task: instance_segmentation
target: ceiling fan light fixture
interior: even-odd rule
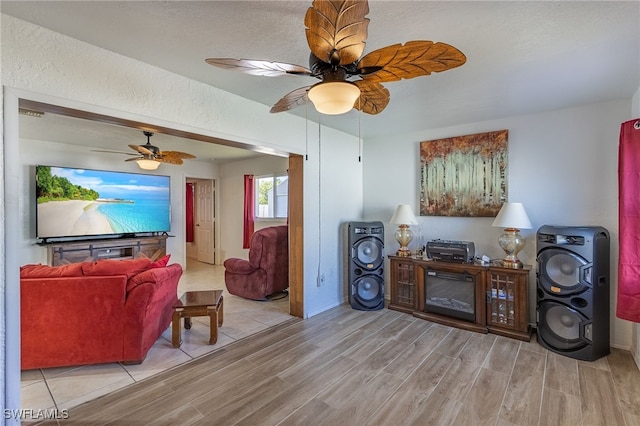
[[[353,108],[356,101],[360,95],[360,89],[353,83],[345,81],[331,81],[317,84],[310,89],[308,93],[308,97],[312,102],[319,113],[330,115],[337,115],[345,113],[349,111]]]
[[[140,160],[136,160],[136,162],[141,169],[146,170],[155,170],[159,168],[160,162],[154,160],[148,159],[138,159]]]

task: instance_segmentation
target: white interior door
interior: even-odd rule
[[[215,264],[215,222],[214,193],[215,189],[213,180],[199,180],[196,185],[196,215],[195,219],[196,225],[195,229],[197,249],[197,260],[202,262]]]

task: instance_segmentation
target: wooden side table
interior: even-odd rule
[[[210,316],[210,337],[209,344],[216,344],[218,335],[218,327],[222,326],[223,322],[223,290],[211,290],[209,291],[189,291],[184,293],[181,298],[177,300],[173,307],[174,310],[172,320],[172,344],[174,348],[180,347],[181,342],[180,318],[184,318],[184,323],[185,329],[191,329],[191,317],[206,316]]]

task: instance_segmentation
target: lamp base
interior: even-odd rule
[[[505,228],[505,233],[500,236],[498,241],[500,246],[505,252],[506,256],[501,262],[504,268],[509,268],[518,269],[523,267],[523,263],[519,260],[517,256],[525,244],[525,239],[519,233],[519,229],[513,228]]]
[[[502,267],[507,268],[516,269],[520,269],[524,267],[523,263],[518,259],[514,260],[507,258],[505,258],[500,262]]]
[[[407,247],[413,238],[413,234],[409,226],[405,224],[400,224],[394,235],[395,239],[399,242],[400,247],[396,253],[397,256],[402,257],[407,257],[411,256],[411,250]]]
[[[399,249],[396,253],[396,256],[401,257],[410,257],[411,255],[411,249],[410,251],[407,247]]]

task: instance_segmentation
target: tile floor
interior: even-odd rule
[[[202,263],[189,259],[178,288],[179,295],[188,290],[224,289],[224,325],[219,329],[218,340],[215,345],[208,345],[209,327],[208,318],[204,317],[193,318],[191,330],[182,329],[182,337],[183,343],[178,350],[171,346],[171,326],[167,329],[149,351],[144,362],[139,365],[124,365],[116,363],[71,367],[65,367],[23,371],[21,379],[21,409],[67,409],[111,392],[201,356],[235,341],[290,319],[288,297],[278,300],[262,302],[248,300],[228,294],[224,286],[224,267]]]

